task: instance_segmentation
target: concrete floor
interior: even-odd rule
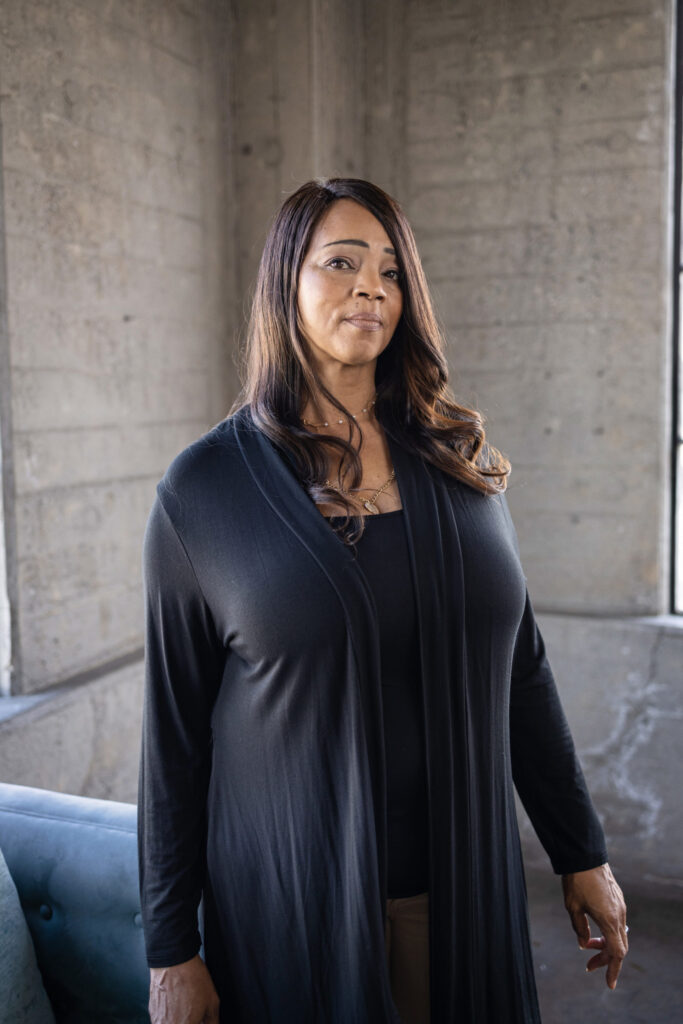
[[[548,872],[527,871],[527,880],[534,960],[543,1024],[680,1024],[683,1020],[683,899],[655,900],[622,884],[628,907],[629,949],[615,991],[607,989],[604,969],[587,974],[584,967],[591,954],[580,950],[563,904],[560,878]]]

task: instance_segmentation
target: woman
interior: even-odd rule
[[[308,182],[286,200],[273,222],[261,262],[251,319],[245,389],[228,417],[175,458],[160,483],[145,535],[144,560],[147,617],[146,682],[139,802],[141,899],[151,983],[152,1022],[271,1022],[528,1024],[539,1020],[512,780],[564,886],[565,902],[582,948],[597,950],[587,968],[607,966],[607,984],[613,989],[627,948],[624,902],[607,863],[604,835],[588,794],[531,605],[504,493],[509,463],[485,441],[481,417],[449,396],[443,347],[411,230],[398,204],[374,185],[354,178]],[[202,893],[204,964],[196,912]],[[604,933],[591,938],[587,913]]]

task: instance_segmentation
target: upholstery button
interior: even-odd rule
[[[135,914],[134,919],[134,923],[137,927],[141,927],[142,925],[142,921],[141,912],[140,914],[139,912]]]
[[[50,920],[53,914],[53,909],[48,905],[44,904],[40,906],[39,912],[41,917],[46,920]]]

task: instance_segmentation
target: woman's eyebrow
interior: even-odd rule
[[[366,248],[370,248],[367,242],[357,239],[341,239],[326,244],[322,247],[327,247],[331,245],[346,244],[358,245]],[[396,255],[394,248],[385,247],[384,251],[392,255]]]

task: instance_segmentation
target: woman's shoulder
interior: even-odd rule
[[[176,454],[168,465],[157,485],[157,493],[167,512],[174,518],[180,511],[195,508],[227,487],[232,488],[237,481],[243,465],[236,436],[236,425],[245,415],[244,406],[234,413],[224,418]]]

